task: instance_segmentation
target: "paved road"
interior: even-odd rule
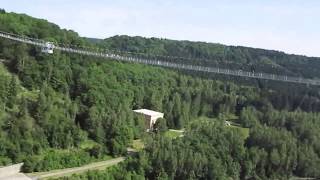
[[[63,169],[59,170],[55,170],[47,172],[44,172],[34,173],[27,176],[34,177],[40,179],[51,178],[56,177],[60,177],[77,173],[81,173],[90,170],[99,169],[104,168],[118,164],[118,163],[123,161],[126,159],[123,157],[118,157],[120,158],[115,158],[110,160],[93,163],[83,166],[79,167]]]
[[[33,179],[27,176],[22,173],[15,173],[17,174],[13,174],[5,177],[0,177],[0,180],[31,180]]]

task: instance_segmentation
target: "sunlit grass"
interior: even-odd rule
[[[171,139],[175,139],[175,138],[183,136],[183,130],[176,130],[170,129],[164,133],[164,136]]]
[[[84,141],[80,144],[80,148],[83,149],[88,149],[92,148],[96,145],[97,145],[99,144],[94,141],[89,139]]]
[[[247,139],[249,136],[250,129],[249,128],[245,128],[238,126],[232,125],[227,127],[233,128],[238,130],[244,139]]]
[[[136,139],[138,140],[133,140],[132,144],[132,148],[138,151],[140,151],[144,149],[144,144],[142,140],[140,139]]]
[[[239,131],[239,132],[244,139],[248,138],[249,136],[250,129],[248,128],[244,128],[240,126],[241,125],[234,122],[234,120],[235,122],[238,118],[239,117],[233,114],[224,114],[219,117],[226,121],[230,122],[231,125],[230,126],[226,125],[226,127],[231,128],[233,128]],[[204,116],[202,116],[191,122],[195,122],[202,123],[200,122],[216,121],[219,119],[217,118],[212,118]]]

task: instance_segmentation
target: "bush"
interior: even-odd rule
[[[26,158],[23,162],[24,163],[22,167],[22,172],[28,173],[33,172],[38,168],[36,168],[39,164],[40,159],[38,157],[34,156],[30,156]]]
[[[102,153],[104,153],[101,151],[103,151],[102,147],[100,145],[97,145],[93,146],[90,150],[89,148],[89,152],[90,156],[97,158],[100,158]]]

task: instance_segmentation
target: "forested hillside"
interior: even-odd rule
[[[238,46],[227,46],[219,44],[199,42],[179,41],[164,39],[136,37],[122,36],[113,36],[115,37],[108,38],[103,41],[98,41],[98,44],[107,49],[114,50],[120,50],[129,52],[146,54],[152,56],[156,55],[165,56],[176,56],[177,58],[171,58],[157,57],[165,60],[193,64],[199,64],[204,66],[225,67],[233,69],[241,69],[250,71],[271,73],[311,78],[320,78],[318,71],[320,67],[320,58],[292,55],[287,54],[278,51],[258,49]],[[183,58],[178,58],[179,57],[185,57]]]
[[[257,86],[249,86],[184,74],[170,70],[137,64],[129,64],[83,56],[67,54],[57,51],[52,55],[42,54],[38,48],[0,38],[0,165],[25,162],[23,169],[26,172],[40,171],[77,166],[113,156],[126,155],[126,149],[134,139],[144,139],[145,149],[130,157],[119,166],[103,171],[86,173],[82,175],[70,177],[65,179],[217,179],[287,179],[293,176],[320,178],[320,125],[320,95],[317,87],[310,88],[304,87],[304,93],[295,90],[295,84],[281,84],[286,91],[282,92],[269,87],[261,89]],[[306,77],[320,77],[316,70],[319,66],[317,58],[288,55],[278,52],[238,47],[228,47],[221,45],[152,39],[134,38],[122,36],[108,39],[97,46],[139,52],[213,59],[217,57],[218,61],[230,61],[241,66],[250,63],[258,67],[261,62],[270,63],[280,68],[284,68],[289,74],[302,74]],[[0,12],[0,30],[58,42],[83,46],[96,46],[71,31],[62,30],[56,25],[24,15]],[[142,118],[133,114],[132,109],[146,108],[164,112],[165,116],[157,125],[158,132],[144,133],[144,122]],[[186,129],[183,137],[173,139],[163,136],[167,128]],[[225,126],[225,120],[231,120],[234,126]],[[243,132],[244,128],[250,132],[247,137]],[[230,52],[223,54],[228,48]]]

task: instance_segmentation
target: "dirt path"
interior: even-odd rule
[[[40,179],[52,178],[56,177],[60,177],[69,175],[77,173],[82,173],[89,170],[101,169],[118,164],[120,162],[125,160],[125,158],[123,157],[118,157],[120,158],[115,158],[110,160],[92,163],[84,166],[72,168],[63,169],[59,170],[54,170],[46,172],[43,172],[28,174],[29,177]]]

